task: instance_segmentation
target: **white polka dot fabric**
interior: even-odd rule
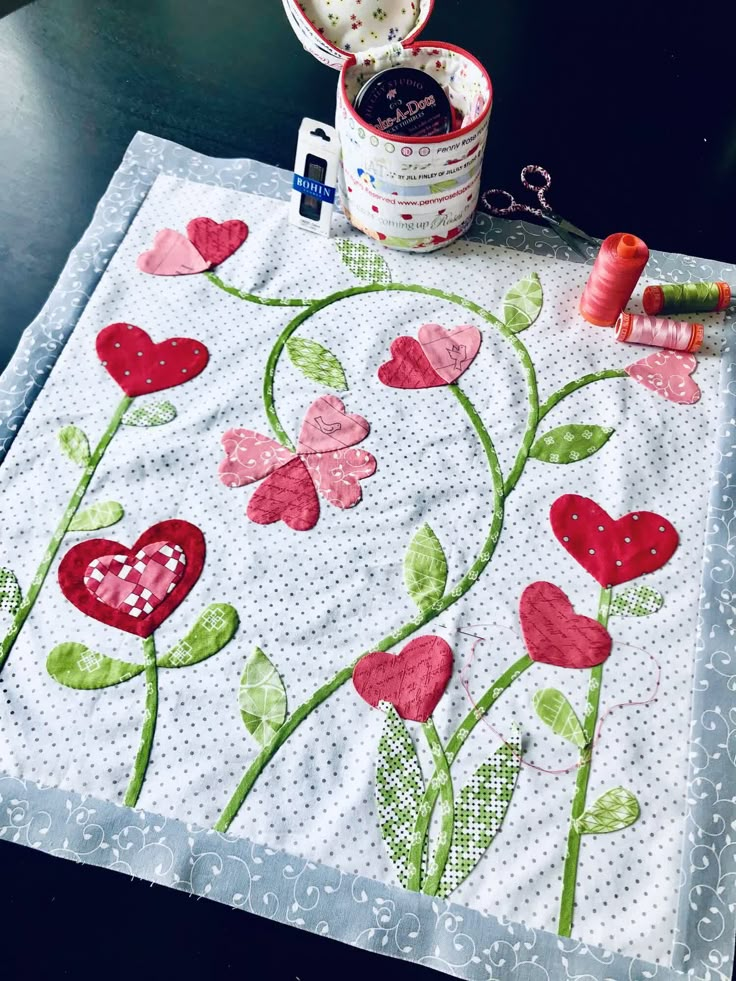
[[[104,536],[128,545],[155,522],[180,517],[200,527],[208,544],[204,571],[188,597],[155,633],[160,652],[177,643],[209,602],[230,602],[241,615],[236,638],[217,655],[193,667],[160,672],[160,706],[152,756],[138,805],[148,810],[205,825],[214,824],[259,748],[243,725],[238,706],[239,680],[246,658],[258,645],[283,677],[291,712],[338,671],[416,614],[403,582],[402,557],[414,533],[427,521],[445,548],[452,585],[469,569],[487,534],[492,510],[491,478],[478,438],[455,398],[444,388],[406,391],[384,387],[375,375],[396,336],[415,334],[422,323],[476,324],[484,333],[480,354],[460,382],[492,433],[505,474],[510,470],[527,421],[524,375],[509,343],[473,313],[445,300],[406,291],[349,296],[309,316],[297,335],[320,342],[340,360],[347,378],[346,408],[367,418],[372,430],[362,446],[378,460],[376,475],[363,481],[363,502],[344,512],[323,502],[317,526],[307,533],[253,523],[244,515],[253,487],[227,488],[217,478],[221,434],[244,426],[271,436],[262,400],[265,359],[278,335],[299,309],[259,306],[226,294],[200,275],[163,278],[139,273],[135,260],[162,227],[184,230],[191,217],[240,218],[251,227],[248,241],[216,271],[226,283],[264,296],[314,298],[358,285],[334,244],[288,227],[286,203],[159,176],[112,261],[0,470],[0,559],[27,589],[80,473],[58,450],[56,431],[71,423],[81,427],[95,445],[122,395],[94,354],[95,335],[108,323],[122,320],[143,327],[156,341],[175,335],[197,338],[210,348],[210,364],[198,378],[159,395],[175,403],[177,419],[156,428],[125,427],[113,438],[84,502],[120,501],[126,516],[108,531],[69,533],[0,679],[0,771],[122,803],[144,716],[144,677],[90,693],[63,688],[44,669],[49,650],[65,641],[83,642],[95,651],[142,664],[140,640],[84,616],[64,598],[55,579],[59,560],[75,542]],[[472,590],[422,631],[440,633],[455,650],[454,674],[433,718],[445,742],[472,707],[461,679],[476,700],[523,650],[517,612],[521,591],[534,580],[549,580],[565,590],[579,613],[596,616],[598,586],[556,541],[549,525],[549,507],[562,493],[586,494],[615,516],[643,508],[667,516],[680,534],[680,546],[665,567],[639,581],[664,594],[664,607],[652,616],[611,618],[614,650],[603,671],[602,735],[595,748],[588,799],[621,785],[638,797],[642,817],[625,831],[582,837],[574,936],[648,960],[668,961],[672,945],[685,796],[691,673],[708,485],[718,406],[718,320],[711,316],[696,375],[703,397],[692,407],[672,404],[625,377],[601,381],[569,397],[549,414],[541,431],[572,421],[615,428],[601,452],[575,465],[556,466],[531,459],[509,500],[497,553]],[[559,687],[582,716],[588,673],[535,664],[515,683],[469,737],[452,769],[456,793],[520,723],[526,760],[503,825],[490,850],[451,898],[480,910],[556,931],[563,859],[574,783],[575,749],[542,726],[531,700],[539,688]],[[309,716],[266,767],[230,830],[351,873],[397,882],[379,832],[373,774],[383,719],[346,684]],[[535,362],[541,399],[588,372],[627,365],[651,351],[615,342],[612,331],[590,327],[575,312],[587,270],[577,265],[461,241],[430,257],[385,253],[394,281],[439,287],[500,314],[506,290],[536,270],[546,298],[538,322],[521,336]],[[304,378],[284,355],[277,369],[274,400],[284,428],[295,438],[305,409],[324,390]],[[431,760],[418,725],[409,723],[428,780]],[[657,699],[646,705],[618,707],[652,697],[661,668]]]

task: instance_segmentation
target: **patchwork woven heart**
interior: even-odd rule
[[[248,227],[243,221],[234,219],[218,223],[212,219],[205,217],[199,217],[190,221],[187,225],[187,234],[191,242],[207,263],[214,265],[220,264],[237,250],[245,241],[248,235]]]
[[[519,610],[521,626],[529,657],[534,661],[566,668],[589,668],[604,662],[611,653],[612,639],[607,630],[596,620],[576,613],[566,594],[557,586],[548,582],[541,581],[530,584],[522,593]]]
[[[197,376],[207,365],[209,354],[205,345],[193,338],[172,337],[155,344],[146,332],[137,326],[125,323],[113,323],[102,329],[97,337],[96,348],[99,359],[108,372],[126,394],[132,397],[158,391],[179,385]]]
[[[667,519],[653,512],[636,511],[615,520],[592,500],[579,495],[562,496],[551,506],[550,519],[554,534],[566,550],[604,587],[618,585],[658,569],[670,559],[680,541],[677,532]]]
[[[446,641],[436,635],[426,635],[410,641],[398,655],[382,652],[370,653],[361,658],[353,670],[353,683],[359,695],[375,708],[382,701],[390,702],[402,718],[420,722],[426,721],[435,709],[451,677],[453,653]]]
[[[152,248],[137,257],[137,266],[141,271],[153,275],[170,276],[196,274],[209,269],[212,263],[206,260],[192,242],[180,233],[172,229],[165,228],[156,234]]]
[[[144,618],[153,612],[182,579],[186,564],[186,556],[180,546],[166,542],[155,542],[143,547],[133,556],[123,553],[106,555],[93,559],[86,569],[83,579],[88,590],[100,601],[135,618]]]
[[[205,547],[204,537],[197,527],[185,521],[173,519],[156,524],[143,533],[131,547],[106,539],[92,539],[74,546],[63,558],[59,568],[58,578],[63,593],[82,613],[106,624],[143,637],[149,636],[185,598],[199,577],[204,563]]]

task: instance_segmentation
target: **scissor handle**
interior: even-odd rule
[[[545,196],[551,185],[551,175],[547,170],[538,165],[526,165],[521,172],[521,183],[528,190],[535,192],[543,209],[550,209]]]
[[[482,202],[486,209],[493,215],[498,217],[502,217],[510,215],[524,209],[518,204],[510,192],[497,188],[485,191],[482,196]],[[494,197],[497,202],[505,202],[496,204],[492,203]]]

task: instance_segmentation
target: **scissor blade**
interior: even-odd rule
[[[585,232],[565,219],[562,219],[559,223],[560,227],[572,234],[592,245],[600,245],[601,240],[595,238],[589,235]]]
[[[566,230],[561,222],[551,220],[549,223],[552,228],[563,241],[574,251],[584,259],[588,260],[588,253],[575,237]]]

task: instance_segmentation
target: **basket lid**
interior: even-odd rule
[[[323,63],[338,70],[362,52],[412,42],[425,27],[433,8],[434,0],[282,0],[285,11],[293,29],[306,50]]]

